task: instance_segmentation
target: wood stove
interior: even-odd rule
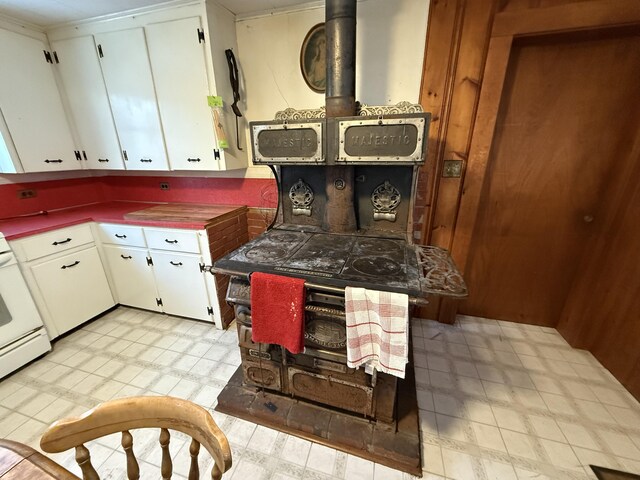
[[[274,394],[356,416],[373,424],[370,444],[359,450],[379,451],[370,458],[415,473],[420,472],[410,458],[420,456],[416,414],[410,429],[400,423],[397,388],[408,388],[415,404],[415,388],[410,377],[405,381],[383,373],[368,375],[364,370],[347,367],[344,288],[350,286],[408,294],[411,304],[425,305],[429,295],[466,296],[466,286],[448,253],[440,248],[413,245],[413,211],[418,167],[425,162],[430,115],[418,105],[404,104],[374,107],[356,105],[354,98],[355,0],[328,0],[327,5],[328,84],[326,109],[279,111],[273,121],[251,122],[253,164],[270,166],[275,174],[279,193],[278,212],[268,231],[215,262],[213,271],[231,276],[226,300],[234,306],[242,361],[240,376],[243,388],[263,389]],[[304,353],[292,354],[279,345],[254,343],[251,334],[251,276],[255,271],[304,278],[306,287]],[[374,439],[390,433],[398,434],[383,441]],[[317,438],[330,439],[331,435],[315,432]],[[273,402],[255,402],[258,408]],[[230,405],[234,400],[230,394],[225,397]],[[404,455],[407,459],[393,463]]]

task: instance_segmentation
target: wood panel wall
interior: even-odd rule
[[[421,241],[451,249],[457,241],[458,249],[453,258],[465,267],[474,230],[465,229],[465,222],[473,226],[477,217],[461,218],[461,202],[467,201],[469,190],[475,190],[479,199],[483,187],[491,142],[473,156],[474,129],[482,133],[484,123],[495,123],[499,107],[479,115],[478,110],[482,89],[491,97],[491,90],[502,90],[503,84],[486,77],[488,51],[493,40],[492,48],[508,52],[511,47],[510,31],[517,31],[524,19],[538,34],[555,30],[569,18],[579,28],[586,17],[602,18],[603,24],[640,25],[638,3],[626,0],[432,0],[429,21],[421,99],[422,106],[433,115],[428,163],[423,172],[424,200],[418,208],[423,214]],[[579,256],[577,269],[581,272],[566,290],[559,329],[572,345],[591,351],[640,399],[640,316],[640,253],[634,253],[640,243],[640,195],[636,186],[640,177],[640,166],[632,170],[621,170],[604,183],[619,182],[613,197],[608,200],[606,211],[594,210],[599,222],[605,222],[607,235],[585,235],[585,255]],[[419,314],[450,323],[454,321],[458,305],[454,302],[436,301],[429,309],[423,309]],[[640,129],[640,116],[636,114],[629,127],[630,134],[624,146],[631,157],[640,158],[637,142]],[[443,163],[447,159],[463,160],[464,168],[461,178],[441,178]],[[556,16],[553,11],[561,11],[570,15]],[[635,105],[640,104],[640,91],[637,92]]]
[[[488,44],[491,24],[498,2],[494,0],[431,0],[424,69],[421,89],[420,102],[425,110],[432,113],[427,162],[421,172],[422,184],[426,186],[424,197],[418,196],[417,201],[423,198],[421,243],[439,246],[448,250],[451,246],[464,175],[460,177],[442,177],[444,160],[467,160],[471,134],[473,127]],[[457,302],[432,298],[430,307],[420,309],[419,315],[428,318],[436,318],[445,323],[452,323],[455,318]]]

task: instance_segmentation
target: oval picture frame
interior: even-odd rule
[[[325,93],[326,87],[326,47],[325,24],[320,23],[313,26],[306,35],[301,46],[300,57],[300,67],[303,78],[310,89],[317,93]]]

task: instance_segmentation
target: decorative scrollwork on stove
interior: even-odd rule
[[[358,114],[360,116],[379,116],[399,114],[417,113],[421,113],[424,111],[422,106],[418,104],[413,104],[406,101],[397,103],[396,105],[371,106],[364,104],[361,105]]]
[[[423,293],[461,297],[467,296],[467,287],[447,250],[438,247],[430,246],[416,246],[420,277],[420,281]]]
[[[323,106],[317,109],[307,109],[297,110],[292,108],[288,108],[282,111],[278,111],[275,115],[274,120],[278,121],[301,120],[306,119],[310,119],[325,118],[326,116],[325,107]]]
[[[298,215],[311,216],[312,211],[311,206],[314,200],[314,194],[310,186],[301,179],[299,179],[291,188],[289,192],[289,197],[293,205],[293,209],[292,211],[294,215]]]
[[[419,104],[415,104],[405,101],[392,105],[374,105],[358,104],[357,116],[378,116],[402,114],[415,113],[420,113],[424,112],[423,107]],[[275,113],[274,120],[279,121],[285,121],[324,118],[326,117],[326,108],[323,106],[316,109],[304,109],[298,110],[293,108],[289,108]]]
[[[373,192],[371,196],[371,201],[374,208],[374,220],[385,220],[393,222],[396,220],[396,211],[401,199],[401,195],[398,189],[387,180],[385,182],[377,187]]]

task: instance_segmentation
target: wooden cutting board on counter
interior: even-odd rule
[[[218,222],[234,215],[237,210],[247,208],[243,206],[211,205],[193,204],[163,204],[124,214],[124,218],[128,220],[132,220],[185,223],[200,222],[207,223]]]

